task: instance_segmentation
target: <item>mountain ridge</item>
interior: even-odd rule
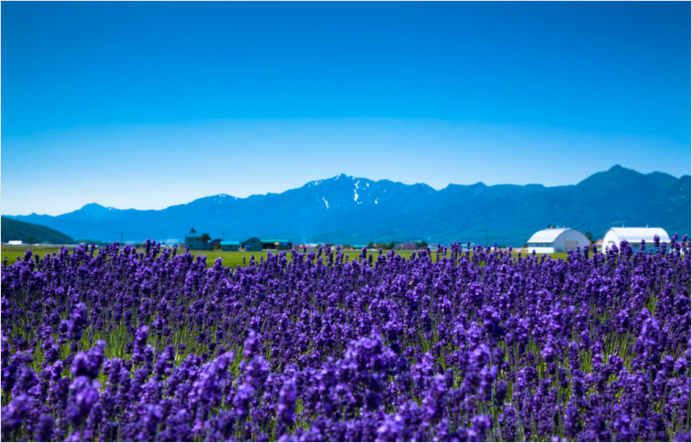
[[[7,216],[14,219],[45,225],[76,238],[91,238],[105,241],[128,240],[182,238],[193,226],[199,232],[207,232],[213,237],[241,240],[251,237],[285,237],[297,243],[328,241],[347,244],[397,240],[422,239],[431,242],[470,241],[480,243],[488,242],[521,247],[532,233],[549,225],[568,225],[583,232],[591,231],[597,239],[603,236],[608,227],[623,221],[630,225],[659,225],[668,231],[686,233],[690,230],[690,176],[675,177],[659,172],[644,174],[616,165],[606,171],[596,173],[573,185],[547,187],[540,184],[516,185],[511,184],[487,185],[481,182],[469,185],[451,184],[438,191],[423,182],[409,185],[384,179],[376,181],[342,174],[326,179],[315,180],[284,192],[250,196],[243,198],[220,194],[200,198],[187,203],[156,210],[116,209],[91,203],[75,211],[57,216],[39,215]]]

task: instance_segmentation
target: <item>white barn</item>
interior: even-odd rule
[[[588,239],[579,231],[569,228],[551,228],[536,232],[528,241],[528,252],[544,253],[565,252],[571,249],[576,250],[577,246],[583,247],[591,245]]]
[[[647,253],[654,245],[654,236],[657,235],[660,237],[660,243],[665,242],[670,246],[670,239],[666,231],[661,228],[638,228],[634,227],[628,228],[623,227],[619,228],[612,228],[608,231],[603,239],[603,250],[608,249],[615,245],[619,248],[621,240],[626,240],[632,247],[634,251],[638,251],[643,239],[645,242],[645,249]]]

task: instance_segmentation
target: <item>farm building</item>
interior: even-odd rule
[[[221,243],[220,241],[221,250],[224,251],[238,251],[241,244],[237,241],[222,241]]]
[[[265,249],[288,250],[292,249],[292,243],[287,240],[281,239],[262,239],[262,248]]]
[[[579,231],[569,228],[551,228],[539,231],[532,235],[528,242],[528,252],[545,253],[566,252],[569,250],[576,250],[577,246],[584,247],[590,244],[589,240]]]
[[[603,239],[597,239],[594,243],[597,249],[597,251],[601,252],[603,249]]]
[[[20,240],[10,240],[8,243],[8,245],[22,245],[22,241]]]
[[[290,250],[294,247],[293,246],[292,242],[285,240],[281,240],[283,241],[279,241],[277,247],[278,250]]]
[[[243,248],[245,251],[252,252],[261,252],[262,250],[263,244],[261,240],[253,237],[243,242]]]
[[[645,249],[647,252],[654,247],[654,236],[659,235],[661,243],[665,242],[669,245],[670,239],[666,231],[661,228],[638,228],[634,227],[630,228],[620,227],[622,228],[612,228],[608,231],[603,239],[603,250],[607,249],[615,245],[619,248],[621,241],[626,240],[636,252],[639,248],[643,239],[645,242]]]
[[[394,249],[397,250],[414,250],[418,249],[416,243],[414,242],[394,242]]]
[[[215,239],[210,242],[210,249],[215,249],[218,247],[220,247],[221,239]]]
[[[185,245],[191,249],[206,249],[205,243],[202,239],[202,234],[189,233],[185,235]]]

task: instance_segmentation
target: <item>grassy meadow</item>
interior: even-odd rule
[[[266,259],[267,251],[259,252],[246,252],[240,251],[236,252],[200,250],[190,250],[193,255],[207,255],[207,267],[211,266],[218,257],[222,258],[224,266],[234,267],[237,265],[244,266],[243,259],[244,257],[246,266],[253,255],[258,262],[262,256]],[[23,257],[27,249],[29,249],[29,245],[15,246],[10,246],[2,245],[0,252],[0,256],[3,260],[7,259],[8,265],[16,263],[17,259]],[[31,249],[33,253],[41,257],[53,253],[58,253],[60,248],[37,246],[32,246]],[[343,251],[350,261],[359,257],[360,251],[355,250],[353,251]],[[408,258],[412,255],[413,251],[396,251],[397,255]],[[555,253],[550,255],[555,259],[564,259],[568,255],[565,253]],[[178,254],[184,253],[184,249],[178,249]],[[377,258],[377,252],[368,252]],[[433,261],[435,258],[435,254],[433,254]],[[389,251],[383,251],[384,254]]]

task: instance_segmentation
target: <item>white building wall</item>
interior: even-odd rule
[[[552,253],[556,252],[554,248],[555,247],[532,247],[529,243],[528,252],[531,253],[534,251],[538,254],[545,254]]]
[[[567,252],[570,248],[575,252],[577,247],[583,248],[590,246],[589,240],[579,231],[573,229],[569,229],[562,235],[563,239],[563,252]]]
[[[602,249],[604,253],[606,249],[611,249],[613,245],[615,245],[619,247],[620,240],[617,234],[613,230],[609,230],[603,239]]]
[[[553,245],[554,252],[565,252],[565,237],[566,231],[565,231],[555,238]]]

